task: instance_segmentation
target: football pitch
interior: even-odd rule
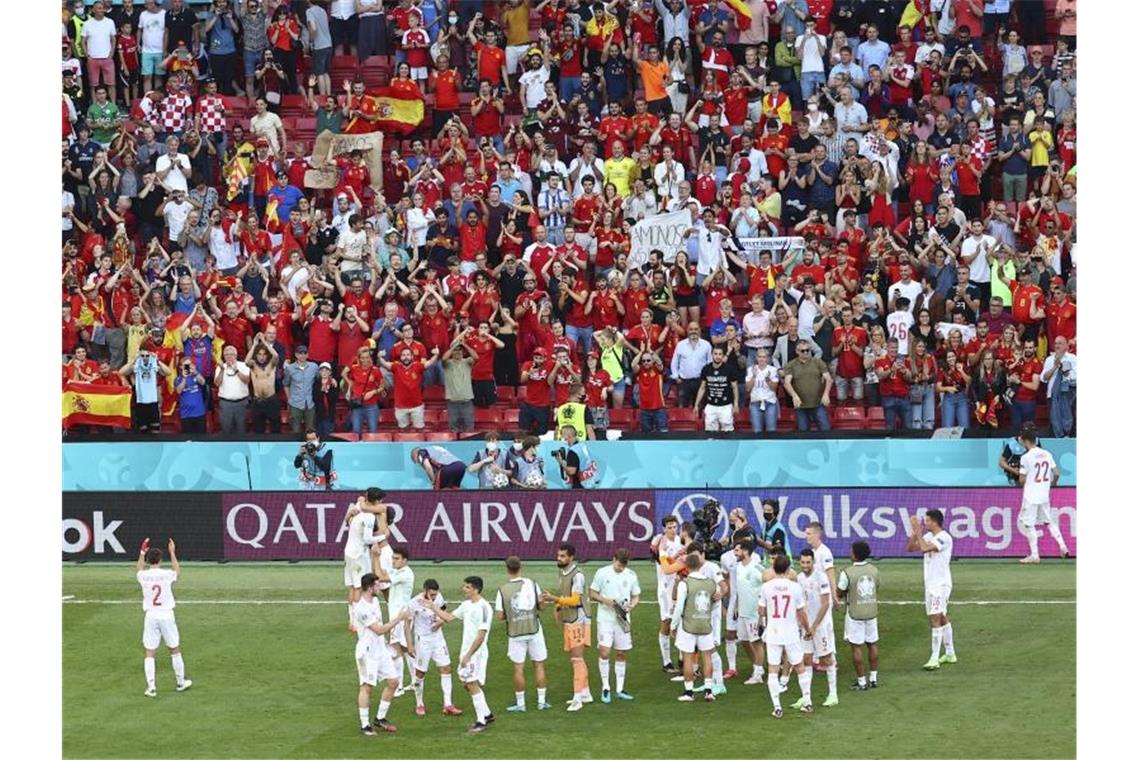
[[[157,699],[143,697],[141,593],[130,564],[65,564],[63,571],[63,754],[68,757],[347,757],[367,754],[406,757],[912,757],[1073,757],[1076,753],[1076,564],[1049,560],[1036,568],[1007,561],[955,561],[950,612],[959,662],[928,673],[921,669],[930,652],[930,636],[922,605],[922,569],[919,560],[882,561],[879,688],[858,693],[847,689],[854,677],[848,645],[839,643],[839,706],[823,708],[827,678],[818,672],[812,681],[816,712],[809,716],[788,709],[800,694],[794,677],[783,698],[785,717],[775,721],[766,687],[741,685],[751,669],[742,650],[737,655],[738,676],[715,703],[677,703],[681,688],[661,672],[653,565],[641,559],[632,562],[642,589],[642,604],[633,614],[634,641],[625,689],[637,699],[601,705],[596,650],[586,652],[594,701],[578,713],[565,713],[572,673],[549,609],[543,613],[551,710],[537,713],[532,669],[528,663],[527,713],[506,713],[514,699],[504,623],[496,621],[490,636],[490,661],[485,692],[497,720],[486,733],[469,737],[464,731],[473,719],[470,700],[455,678],[454,702],[465,711],[462,717],[443,717],[438,676],[433,666],[425,680],[426,717],[415,717],[412,692],[394,701],[389,716],[398,734],[360,737],[356,708],[357,679],[339,563],[279,564],[185,563],[175,588],[181,643],[193,689],[176,694],[167,651],[157,655]],[[506,575],[501,562],[423,564],[413,559],[417,591],[425,578],[436,578],[451,609],[462,600],[462,577],[482,575],[489,602]],[[524,574],[551,589],[556,571],[552,561],[524,563]],[[461,623],[444,626],[454,666],[458,664]],[[603,562],[583,563],[588,580]],[[835,616],[836,634],[842,637],[842,618]]]

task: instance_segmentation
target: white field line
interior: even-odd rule
[[[246,605],[250,606],[273,605],[346,605],[346,600],[300,600],[292,599],[270,600],[183,600],[177,600],[177,605]],[[1053,605],[1075,605],[1077,600],[954,600],[949,603],[954,606]],[[73,596],[65,596],[62,604],[129,605],[140,605],[139,600],[111,599],[78,599]],[[926,604],[921,600],[894,600],[892,601],[880,601],[878,604],[892,606],[916,606]],[[647,599],[641,603],[652,603],[654,599]]]

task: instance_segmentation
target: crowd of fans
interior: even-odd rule
[[[477,410],[517,398],[522,431],[545,432],[554,406],[581,402],[598,433],[633,406],[632,429],[754,430],[829,428],[838,414],[882,429],[1016,426],[1040,418],[1057,435],[1073,434],[1076,375],[1076,1],[588,0],[237,0],[74,3],[63,6],[62,280],[64,381],[131,386],[135,429],[232,432],[377,430],[385,406],[400,428],[425,428],[425,407],[447,404],[426,423],[469,432]],[[427,115],[413,134],[385,134],[378,178],[361,152],[333,157],[340,177],[334,190],[306,188],[316,133],[371,134],[385,115],[365,80],[378,74],[391,90],[423,94]],[[649,216],[688,209],[693,223],[677,248],[632,257],[632,227]],[[780,257],[740,242],[778,236],[804,239]],[[347,59],[355,76],[333,79]]]

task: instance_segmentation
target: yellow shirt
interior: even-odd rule
[[[779,192],[774,192],[758,204],[758,208],[773,219],[779,219],[781,214],[782,206],[782,198]]]
[[[631,158],[627,156],[620,159],[610,158],[604,162],[605,181],[608,183],[612,182],[615,186],[619,195],[624,198],[630,195],[631,174],[637,163]]]
[[[1031,158],[1030,163],[1031,167],[1047,166],[1049,162],[1049,152],[1053,149],[1054,143],[1052,132],[1047,128],[1039,130],[1029,131],[1028,138],[1031,144]]]
[[[527,45],[529,41],[529,8],[527,3],[521,3],[517,6],[503,8],[501,16],[504,27],[506,39],[509,46]]]

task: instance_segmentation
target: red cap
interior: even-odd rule
[[[541,346],[536,348],[532,351],[532,355],[541,355],[545,357],[546,353],[545,349]]]
[[[745,158],[738,161],[738,169],[741,171],[746,172],[751,169],[751,163],[749,159]]]
[[[1053,285],[1064,286],[1065,284],[1064,280],[1060,276],[1055,276],[1050,280],[1050,284]]]

